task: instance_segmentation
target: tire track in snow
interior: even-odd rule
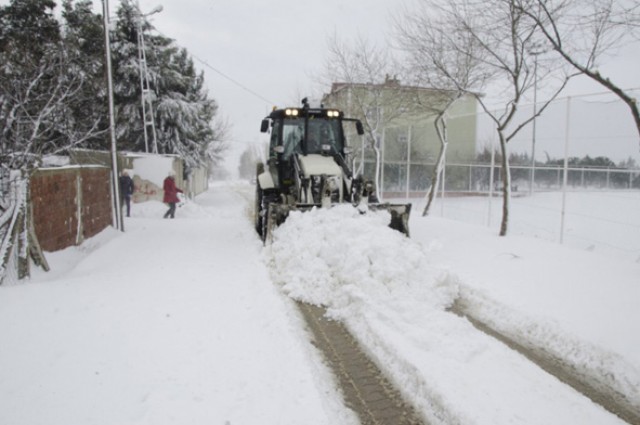
[[[298,301],[296,303],[308,324],[314,337],[314,344],[323,353],[340,384],[347,405],[357,413],[363,425],[383,425],[387,424],[402,425],[428,425],[419,418],[414,410],[401,396],[372,361],[362,351],[353,337],[342,324],[324,317],[326,309]]]
[[[449,311],[467,319],[480,331],[496,339],[521,354],[533,363],[562,382],[571,387],[605,409],[632,425],[640,425],[640,406],[635,405],[626,395],[607,385],[602,383],[600,379],[582,371],[574,365],[555,355],[542,347],[537,347],[501,331],[485,321],[474,313],[473,307],[466,301],[458,299]]]

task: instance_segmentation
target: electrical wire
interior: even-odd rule
[[[251,89],[247,87],[221,71],[212,66],[202,59],[196,56],[192,53],[189,54],[203,65],[210,69],[240,88],[266,103],[266,104],[270,106],[276,104],[268,99],[267,99]]]
[[[231,77],[218,69],[214,67],[204,60],[190,52],[189,53],[190,56],[195,59],[203,65],[240,88],[245,91],[264,102],[270,107],[276,103],[268,99]],[[153,30],[162,36],[166,38],[170,38],[165,35],[154,26]]]

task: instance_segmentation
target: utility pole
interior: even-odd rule
[[[135,6],[137,14],[138,50],[141,96],[141,103],[143,115],[143,124],[145,147],[145,151],[149,153],[149,143],[148,128],[151,127],[152,143],[152,150],[156,155],[158,152],[155,123],[153,109],[153,103],[148,76],[148,72],[146,56],[146,49],[142,23],[143,18],[162,11],[162,6],[157,7],[147,14],[142,14],[140,10],[138,2],[136,2]]]
[[[539,43],[534,43],[529,51],[529,52],[534,58],[534,77],[533,109],[532,132],[531,162],[530,179],[530,186],[529,191],[531,196],[534,192],[535,180],[535,170],[536,166],[535,157],[536,133],[536,123],[538,111],[537,106],[538,78],[538,57],[548,51]]]
[[[112,190],[114,198],[113,202],[115,210],[114,218],[115,228],[119,230],[124,231],[123,219],[120,204],[119,176],[117,162],[117,151],[116,146],[114,109],[113,88],[111,58],[110,48],[109,19],[109,11],[108,0],[102,0],[104,25],[105,52],[107,83],[109,118],[109,129],[111,144],[111,158]]]
[[[535,177],[535,155],[536,133],[537,97],[537,87],[538,83],[537,78],[538,56],[541,52],[533,52],[534,58],[534,89],[533,110],[532,133],[531,166],[530,175],[530,195],[532,195],[534,191]]]

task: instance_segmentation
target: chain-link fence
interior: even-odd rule
[[[627,106],[606,92],[593,95],[569,97],[554,101],[544,113],[509,142],[512,199],[510,215],[510,234],[524,234],[569,244],[584,249],[597,248],[634,261],[640,261],[640,192],[640,146],[638,133]],[[456,143],[450,142],[442,178],[437,189],[436,202],[432,208],[433,213],[444,217],[498,227],[501,217],[501,197],[502,181],[498,143],[494,125],[483,112],[476,115],[476,160],[465,161],[455,154]],[[432,151],[420,158],[415,152],[418,139],[411,139],[415,133],[409,127],[404,133],[409,140],[384,137],[379,144],[381,155],[379,183],[383,200],[408,200],[416,204],[415,215],[424,205],[424,198],[431,184],[436,155]],[[364,162],[364,176],[375,177],[375,156],[365,150],[356,161],[357,166]],[[531,115],[533,105],[521,105],[519,116]],[[628,91],[640,95],[640,89]],[[399,155],[398,150],[406,149],[406,153]],[[390,149],[389,144],[398,144]]]
[[[514,166],[512,170],[512,194],[509,217],[509,234],[524,235],[564,244],[579,249],[602,252],[619,259],[640,262],[640,170],[580,167],[576,168]],[[437,189],[435,201],[430,210],[430,216],[437,216],[495,228],[497,234],[502,217],[502,185],[499,165],[475,164],[447,164],[444,170],[444,177]],[[434,164],[384,164],[383,200],[408,201],[414,204],[414,215],[419,215],[423,210]]]
[[[438,190],[448,192],[486,193],[499,190],[502,186],[501,170],[498,164],[445,164],[443,178]],[[434,163],[410,163],[386,162],[382,168],[382,192],[384,196],[413,198],[422,196],[431,186]],[[566,167],[567,185],[569,190],[586,189],[640,189],[640,169],[629,169],[605,167]],[[537,167],[517,165],[510,167],[512,192],[558,191],[563,189],[565,169],[563,166],[541,166]],[[374,169],[374,163],[367,163],[365,170]]]

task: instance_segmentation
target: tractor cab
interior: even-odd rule
[[[280,188],[282,193],[289,193],[289,188],[305,181],[300,181],[300,175],[312,169],[314,173],[323,174],[343,173],[351,178],[351,171],[344,160],[350,151],[346,146],[343,122],[348,121],[354,122],[359,135],[364,134],[362,123],[358,120],[344,117],[342,112],[334,109],[326,108],[311,108],[305,98],[300,108],[292,108],[274,109],[261,123],[261,133],[271,130],[267,164],[267,169],[275,186]]]
[[[343,121],[355,121],[357,130],[360,135],[364,134],[361,121],[344,118],[342,112],[337,110],[321,108],[310,108],[307,102],[303,102],[303,106],[299,108],[276,109],[262,121],[261,131],[266,133],[271,125],[271,135],[269,149],[269,158],[277,158],[280,154],[282,160],[288,161],[293,153],[305,155],[316,154],[329,155],[338,154],[343,157],[345,156],[345,138],[343,130]]]

